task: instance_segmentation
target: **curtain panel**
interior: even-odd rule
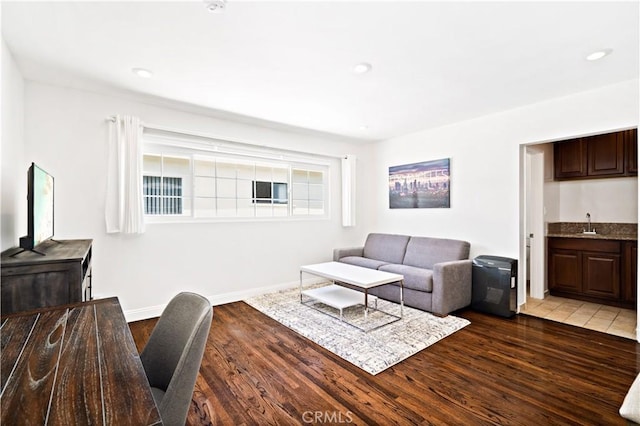
[[[356,155],[346,155],[341,159],[342,167],[342,223],[343,227],[354,227],[356,224]]]
[[[139,118],[131,116],[116,116],[114,121],[110,125],[105,219],[106,223],[107,233],[141,234],[145,231],[144,222],[144,210],[142,190],[142,126]]]

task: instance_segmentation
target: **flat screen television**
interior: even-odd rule
[[[28,170],[27,184],[28,190],[27,198],[28,210],[28,234],[20,239],[20,247],[24,250],[33,250],[41,243],[53,237],[54,233],[54,177],[48,173],[34,163],[32,163]]]

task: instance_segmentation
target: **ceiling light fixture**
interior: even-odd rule
[[[212,13],[223,13],[226,8],[226,0],[205,0],[206,6],[208,11]]]
[[[150,78],[154,75],[153,74],[150,70],[142,68],[133,68],[132,71],[133,73],[142,78]]]
[[[596,51],[590,54],[585,58],[590,61],[594,61],[605,57],[612,53],[612,49],[601,49],[603,50]]]
[[[354,73],[359,74],[363,74],[368,72],[372,69],[372,65],[369,63],[363,62],[354,66],[353,71]]]

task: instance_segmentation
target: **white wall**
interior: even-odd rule
[[[465,239],[471,243],[471,257],[482,254],[490,254],[520,259],[524,250],[521,238],[520,210],[522,187],[520,183],[520,145],[566,139],[574,136],[611,131],[638,125],[638,80],[633,80],[480,118],[420,132],[380,142],[376,147],[375,162],[371,179],[377,214],[375,228],[381,231]],[[451,209],[389,209],[387,189],[388,167],[397,165],[451,157]]]
[[[27,233],[27,218],[26,214],[27,200],[27,171],[28,165],[24,156],[24,140],[23,136],[24,120],[24,107],[23,103],[24,91],[24,82],[21,74],[17,68],[11,53],[2,38],[1,47],[1,137],[0,156],[1,160],[0,191],[0,226],[1,230],[0,243],[0,251],[16,246],[19,237]]]
[[[586,222],[586,212],[590,213],[592,222],[633,223],[638,223],[638,177],[628,177],[624,178],[616,178],[570,181],[548,182],[544,185],[550,188],[544,190],[549,195],[549,199],[544,202],[548,205],[555,205],[551,211],[557,215],[547,214],[547,222]]]
[[[94,238],[94,292],[101,296],[118,296],[129,320],[158,315],[162,306],[179,290],[192,290],[209,297],[214,304],[237,300],[266,289],[298,282],[299,265],[330,260],[333,248],[361,243],[369,228],[368,208],[359,208],[356,228],[341,227],[340,192],[340,161],[336,159],[330,172],[331,220],[315,220],[221,223],[151,224],[144,235],[133,237],[106,234],[104,220],[108,126],[106,118],[117,113],[139,116],[143,122],[220,137],[335,156],[351,153],[358,157],[358,178],[361,185],[371,173],[367,166],[370,162],[367,148],[340,139],[273,129],[219,119],[128,98],[94,93],[27,81],[25,87],[25,124],[26,158],[39,163],[56,178],[56,238]]]

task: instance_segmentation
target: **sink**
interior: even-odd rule
[[[589,235],[596,235],[596,233],[595,229],[592,231],[583,231],[582,234]]]

